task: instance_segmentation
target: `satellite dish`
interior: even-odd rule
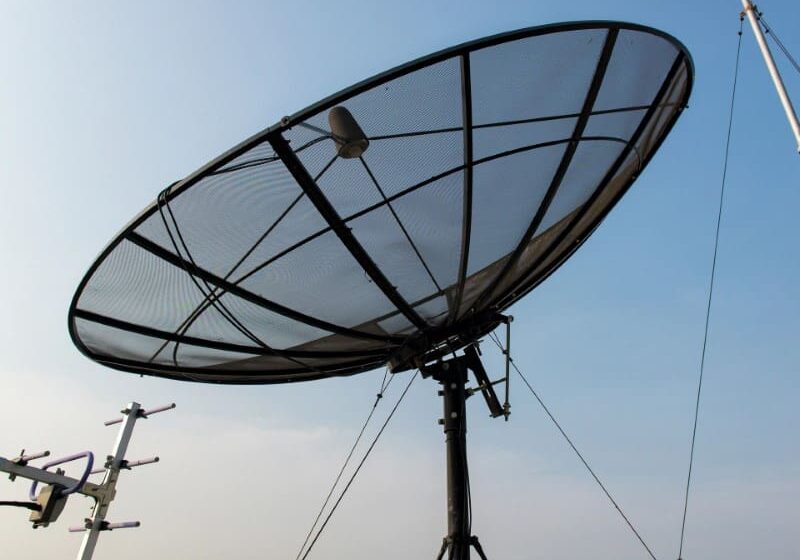
[[[349,375],[389,364],[394,372],[415,367],[442,385],[447,452],[448,532],[438,558],[468,560],[471,546],[485,559],[479,542],[471,533],[466,445],[467,372],[472,370],[492,416],[508,415],[508,401],[501,407],[474,344],[506,319],[502,312],[545,280],[587,239],[646,166],[687,104],[694,75],[689,53],[675,38],[650,28],[617,22],[585,22],[529,28],[474,41],[413,61],[344,90],[262,131],[165,190],[108,245],[80,283],[69,310],[69,329],[80,351],[102,364],[125,371],[184,380],[220,383],[277,383]]]
[[[686,105],[694,76],[690,56],[678,40],[655,30],[627,23],[586,22],[530,28],[477,40],[418,59],[350,87],[260,132],[160,193],[101,253],[78,287],[69,312],[69,330],[77,347],[92,360],[120,370],[179,379],[219,383],[266,383],[299,381],[358,373],[390,363],[395,371],[414,367],[469,344],[498,325],[501,312],[540,284],[586,240],[647,164]]]

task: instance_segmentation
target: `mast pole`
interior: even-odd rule
[[[479,390],[484,395],[492,417],[504,416],[507,409],[502,408],[481,363],[476,346],[467,346],[464,354],[420,368],[423,377],[431,377],[442,385],[438,395],[442,397],[444,417],[438,421],[443,427],[446,445],[447,501],[448,534],[444,539],[436,560],[451,560],[469,560],[472,547],[481,560],[488,560],[477,537],[471,534],[471,510],[467,456],[466,421],[467,414],[466,399]],[[479,388],[470,391],[466,388],[469,369],[475,374]]]
[[[781,77],[768,46],[759,22],[759,15],[756,7],[752,4],[751,0],[741,0],[744,9],[744,13],[748,18],[762,54],[766,65],[771,76],[796,140],[798,153],[800,153],[800,125],[798,118],[786,91]]]
[[[124,459],[136,421],[140,417],[142,408],[138,402],[130,402],[122,413],[126,415],[122,420],[122,424],[116,440],[113,452],[108,461],[102,487],[104,491],[103,497],[96,501],[91,517],[87,519],[86,532],[77,556],[77,560],[91,560],[98,540],[100,531],[104,530],[105,517],[109,509],[110,504],[116,493],[115,488],[119,477],[120,471],[126,464]]]
[[[444,417],[441,423],[444,429],[446,444],[448,520],[448,538],[450,551],[449,560],[468,560],[470,555],[470,540],[471,534],[469,524],[467,468],[466,419],[466,396],[465,385],[467,381],[467,369],[461,359],[441,363],[440,380],[442,387],[440,394],[443,398]]]

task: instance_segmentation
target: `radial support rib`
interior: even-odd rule
[[[346,225],[328,200],[280,133],[274,133],[267,137],[276,154],[280,156],[284,164],[326,222],[370,278],[393,304],[400,310],[407,319],[418,328],[424,330],[429,326],[413,309],[386,277]]]
[[[400,341],[392,338],[364,332],[333,324],[304,314],[264,298],[193,264],[163,247],[136,233],[132,232],[127,235],[126,239],[143,249],[173,265],[181,268],[193,275],[219,287],[225,291],[261,307],[302,323],[338,334],[356,338],[384,341]]]
[[[472,207],[473,148],[471,78],[469,53],[461,56],[462,113],[464,153],[462,229],[461,249],[456,293],[451,303],[451,308],[448,320],[451,324],[456,320],[461,305],[468,266],[471,235]]]
[[[492,282],[481,294],[473,307],[480,308],[492,295],[497,287],[501,284],[508,274],[516,265],[525,249],[537,231],[557,193],[570,166],[598,95],[610,60],[619,31],[616,27],[608,30],[608,33],[596,69],[579,117],[573,130],[572,139],[567,146],[547,191],[537,211],[522,238],[502,269]]]

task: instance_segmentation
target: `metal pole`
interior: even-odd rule
[[[508,421],[510,414],[510,403],[509,399],[510,387],[510,372],[511,356],[510,352],[511,338],[510,328],[514,317],[509,315],[506,319],[506,337],[505,360],[505,396],[503,408],[505,422]]]
[[[115,443],[113,453],[106,468],[106,472],[102,485],[104,492],[103,496],[97,500],[92,512],[92,516],[88,521],[87,532],[84,537],[77,556],[77,560],[90,560],[92,556],[109,507],[115,493],[115,488],[133,430],[141,409],[141,404],[132,401],[127,407],[123,421]]]
[[[800,153],[800,125],[798,118],[786,91],[781,77],[770,51],[760,25],[758,21],[759,17],[757,9],[750,0],[742,0],[744,11],[748,18],[769,72],[771,76],[796,140],[798,153]]]
[[[465,385],[467,381],[467,369],[462,360],[457,359],[440,364],[442,369],[440,380],[442,387],[440,394],[443,398],[444,412],[443,424],[446,442],[447,470],[448,530],[447,540],[451,550],[448,560],[469,560],[470,552],[470,530],[468,517],[466,427],[466,396]]]

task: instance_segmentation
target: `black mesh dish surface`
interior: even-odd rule
[[[529,28],[464,44],[414,61],[356,85],[294,115],[251,138],[165,190],[108,245],[81,282],[69,311],[70,334],[80,350],[95,361],[120,370],[185,380],[224,383],[277,383],[353,374],[388,364],[399,371],[464,346],[499,325],[502,311],[540,284],[582,244],[637,178],[684,109],[692,86],[693,67],[686,49],[673,38],[655,30],[625,23],[588,22]],[[357,132],[346,138],[332,124],[345,107]],[[355,137],[354,152],[339,150]]]

